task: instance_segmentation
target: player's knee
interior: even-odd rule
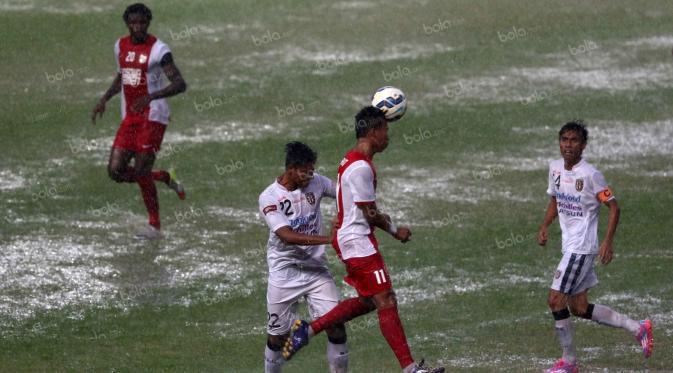
[[[581,308],[583,307],[580,305],[575,304],[571,302],[570,301],[569,307],[570,313],[575,316],[579,316],[583,314],[586,310]]]
[[[392,289],[382,293],[376,294],[373,298],[376,308],[380,310],[390,308],[398,306],[397,305],[396,297],[394,291]]]
[[[368,297],[359,297],[359,301],[363,304],[368,307],[369,311],[372,311],[376,309],[376,305],[372,298]]]
[[[333,344],[341,344],[346,343],[347,339],[346,329],[344,324],[337,324],[326,330],[329,342]]]
[[[278,335],[267,335],[267,346],[273,351],[279,351],[282,349],[286,336]]]
[[[562,297],[558,297],[556,296],[550,295],[547,302],[550,309],[553,311],[566,308],[566,304],[564,304],[563,299]]]
[[[108,175],[113,181],[118,182],[118,183],[123,182],[122,173],[119,169],[118,167],[109,166],[108,169]]]
[[[592,319],[593,309],[593,304],[584,304],[580,305],[574,304],[570,304],[570,311],[574,316],[583,318],[591,320]]]

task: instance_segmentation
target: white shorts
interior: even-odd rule
[[[552,284],[551,289],[570,295],[575,295],[583,292],[593,287],[599,283],[594,268],[595,261],[597,254],[582,254],[565,252],[556,270]]]
[[[307,302],[311,319],[315,319],[327,313],[339,303],[340,294],[329,271],[322,270],[317,276],[311,276],[309,281],[302,283],[290,282],[288,287],[280,287],[269,283],[267,290],[267,333],[271,335],[284,335],[289,333],[293,321],[297,319],[297,308],[299,300],[303,297]],[[305,277],[307,269],[291,269],[289,275],[296,273],[298,277]]]

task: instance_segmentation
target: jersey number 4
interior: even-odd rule
[[[554,179],[554,183],[557,189],[560,188],[560,180],[561,176],[560,174]]]
[[[382,269],[374,271],[377,283],[378,284],[386,283],[387,282],[384,270]]]

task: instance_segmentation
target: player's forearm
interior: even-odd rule
[[[555,199],[552,199],[549,204],[547,209],[542,223],[542,227],[548,227],[554,220],[557,217],[558,213]]]
[[[368,217],[367,219],[369,224],[377,227],[383,230],[392,234],[393,223],[388,215],[381,213],[377,210],[369,210]]]
[[[608,224],[606,233],[604,241],[612,243],[616,232],[619,221],[620,215],[620,207],[615,203],[610,206],[610,210],[608,220]]]
[[[375,226],[385,231],[390,232],[392,231],[393,224],[389,216],[385,214],[378,213],[375,220]]]
[[[107,102],[113,97],[121,91],[121,79],[119,75],[117,75],[109,88],[104,94],[101,99],[102,101]]]
[[[315,235],[310,235],[298,233],[290,230],[282,233],[278,234],[280,239],[286,244],[303,245],[320,245],[327,244],[331,242],[331,238],[327,236]]]

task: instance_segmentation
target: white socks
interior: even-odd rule
[[[597,322],[597,323],[614,327],[626,329],[635,335],[639,332],[640,328],[639,322],[631,319],[603,305],[595,304],[592,315],[592,320]]]
[[[563,350],[563,360],[569,363],[575,363],[576,359],[576,352],[572,340],[572,331],[571,320],[569,317],[564,319],[555,321],[555,329],[561,346]]]
[[[348,367],[348,351],[347,344],[333,344],[330,342],[327,343],[327,357],[330,373],[347,373]],[[284,360],[280,351],[273,351],[267,345],[265,348],[265,373],[281,373]]]
[[[271,350],[267,345],[265,348],[265,373],[281,373],[281,368],[284,361],[281,351],[275,351]]]
[[[413,371],[416,367],[416,363],[414,361],[413,363],[402,369],[402,373],[412,373]]]
[[[331,373],[347,373],[348,365],[348,349],[346,343],[340,344],[334,344],[328,341],[327,346],[327,356],[330,372]]]

